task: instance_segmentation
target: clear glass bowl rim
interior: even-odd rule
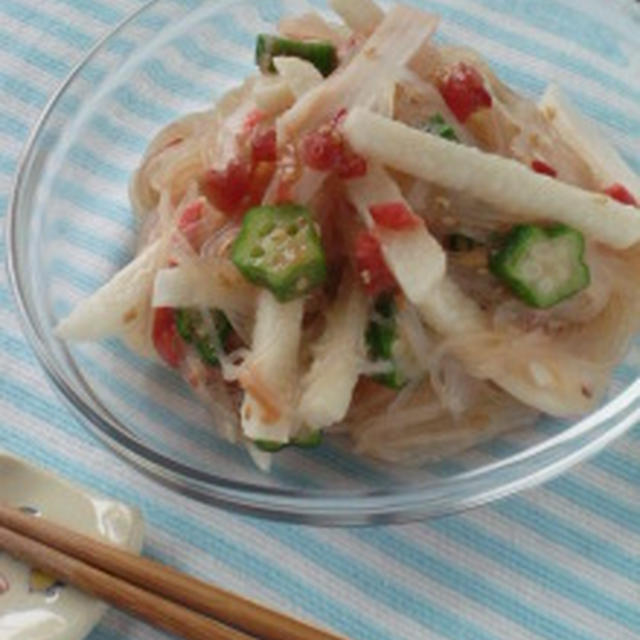
[[[5,231],[7,240],[6,268],[24,334],[53,387],[83,424],[120,457],[156,480],[183,494],[203,502],[257,516],[292,522],[325,526],[360,525],[409,522],[463,511],[538,485],[549,480],[596,453],[629,430],[640,420],[640,377],[599,409],[558,434],[533,447],[495,463],[440,481],[432,481],[412,489],[355,491],[297,490],[265,487],[233,480],[196,470],[165,456],[128,435],[116,422],[85,401],[70,382],[53,354],[30,307],[29,297],[21,269],[17,237],[24,187],[36,149],[53,110],[85,66],[99,54],[110,40],[140,16],[163,0],[151,0],[125,18],[95,44],[85,57],[75,66],[49,100],[32,129],[21,154],[9,204]],[[233,4],[233,0],[224,0],[219,6]]]

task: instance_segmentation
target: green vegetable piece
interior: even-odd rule
[[[321,430],[314,430],[299,436],[293,439],[292,442],[295,446],[306,449],[317,448],[322,442],[323,436]]]
[[[255,54],[256,63],[263,73],[276,71],[273,61],[274,57],[280,56],[297,57],[308,61],[313,64],[324,77],[330,75],[338,65],[338,58],[335,46],[329,42],[315,41],[306,41],[294,40],[266,34],[259,34],[257,38]]]
[[[395,315],[396,308],[392,296],[383,296],[376,303],[375,310],[382,319],[374,319],[369,323],[365,334],[365,338],[370,357],[375,361],[382,360],[390,361],[393,365],[393,369],[387,373],[374,375],[372,379],[383,385],[395,389],[400,389],[406,384],[406,380],[393,361],[393,349],[396,338]]]
[[[247,279],[255,284],[268,288],[280,302],[285,302],[304,295],[325,281],[327,273],[326,261],[320,238],[314,227],[310,211],[306,207],[290,204],[274,206],[262,206],[251,209],[245,214],[241,230],[233,244],[231,257],[235,265]]]
[[[287,446],[287,443],[265,440],[254,440],[253,442],[256,447],[261,450],[267,452],[271,453],[275,453],[283,449]]]
[[[395,305],[392,298],[386,296],[379,299],[375,306],[375,310],[380,317],[381,315],[381,320],[372,320],[368,325],[365,336],[371,357],[375,360],[381,359],[385,360],[392,359],[392,353],[393,343],[395,339],[395,323],[394,319],[395,309]]]
[[[218,354],[219,349],[223,347],[231,331],[231,326],[225,314],[219,310],[209,310],[211,323],[215,328],[217,335],[212,335],[209,323],[205,321],[201,312],[196,309],[177,309],[175,314],[176,320],[176,325],[178,332],[185,342],[195,345],[203,361],[207,364],[214,366],[219,363]]]
[[[446,243],[445,245],[447,249],[453,252],[466,252],[472,250],[478,246],[478,242],[466,235],[459,233],[453,233],[446,237]]]
[[[290,443],[286,443],[266,440],[254,440],[253,442],[256,447],[265,452],[274,453],[281,451],[291,445],[293,445],[299,448],[310,449],[318,447],[322,442],[323,436],[321,430],[316,430],[307,432],[292,439]]]
[[[451,141],[460,142],[453,127],[448,123],[440,113],[437,113],[430,118],[425,126],[425,130],[430,133],[437,135]]]
[[[585,243],[583,235],[578,231],[559,223],[548,228],[531,225],[519,225],[513,228],[506,238],[503,247],[490,258],[490,271],[501,280],[521,299],[529,306],[544,309],[551,307],[585,289],[590,284],[590,271],[584,260]]]

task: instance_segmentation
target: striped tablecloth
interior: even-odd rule
[[[141,506],[148,523],[147,554],[274,606],[323,621],[357,640],[526,640],[631,640],[640,638],[640,430],[636,429],[595,459],[539,489],[466,514],[421,524],[351,530],[325,530],[259,521],[203,506],[163,489],[116,459],[76,423],[49,387],[20,330],[4,272],[0,276],[0,445],[99,491]],[[602,1],[593,13],[574,0],[452,0],[425,3],[446,11],[462,24],[486,25],[492,38],[502,39],[533,63],[557,64],[564,73],[589,75],[584,94],[595,113],[612,113],[612,136],[640,172],[640,22],[633,23],[631,0]],[[137,0],[0,0],[0,212],[5,212],[18,155],[31,126],[48,97],[95,40],[142,2]],[[117,612],[110,612],[90,640],[155,639],[163,636]],[[538,8],[552,3],[568,14],[574,29],[568,34],[552,27],[544,43],[532,46],[525,23],[539,20]],[[605,69],[622,68],[635,75],[634,92],[619,96]],[[635,31],[635,45],[618,37],[610,12],[614,6],[630,12],[628,28]],[[512,17],[501,22],[500,8],[510,5]]]

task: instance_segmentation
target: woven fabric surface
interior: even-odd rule
[[[236,515],[195,503],[155,484],[113,456],[74,419],[49,386],[22,334],[5,273],[0,273],[0,369],[0,446],[97,490],[141,507],[148,524],[146,554],[278,608],[325,623],[357,640],[632,640],[640,637],[640,431],[637,427],[595,458],[542,487],[461,515],[417,524],[356,529],[321,529],[274,523]],[[630,14],[623,34],[606,10],[586,10],[570,0],[517,1],[495,0],[424,2],[458,25],[481,21],[495,26],[488,35],[540,64],[532,73],[556,64],[562,73],[585,75],[585,95],[593,115],[609,114],[610,134],[635,169],[640,172],[640,22],[634,22],[632,3],[612,2],[610,6]],[[133,0],[0,0],[0,213],[5,214],[18,157],[31,127],[51,94],[97,40],[144,2]],[[90,636],[91,640],[156,640],[166,636],[113,610]],[[558,12],[569,12],[575,29],[569,35],[550,28],[547,40],[532,48],[528,34],[539,18],[536,6],[556,4]],[[634,90],[623,93],[615,75],[635,74]],[[502,21],[500,10],[509,3],[510,18]]]

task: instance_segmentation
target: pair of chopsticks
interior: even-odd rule
[[[28,564],[146,621],[152,625],[188,640],[347,640],[342,637],[309,625],[154,561],[137,556],[45,520],[23,513],[16,509],[0,504],[0,549]]]

